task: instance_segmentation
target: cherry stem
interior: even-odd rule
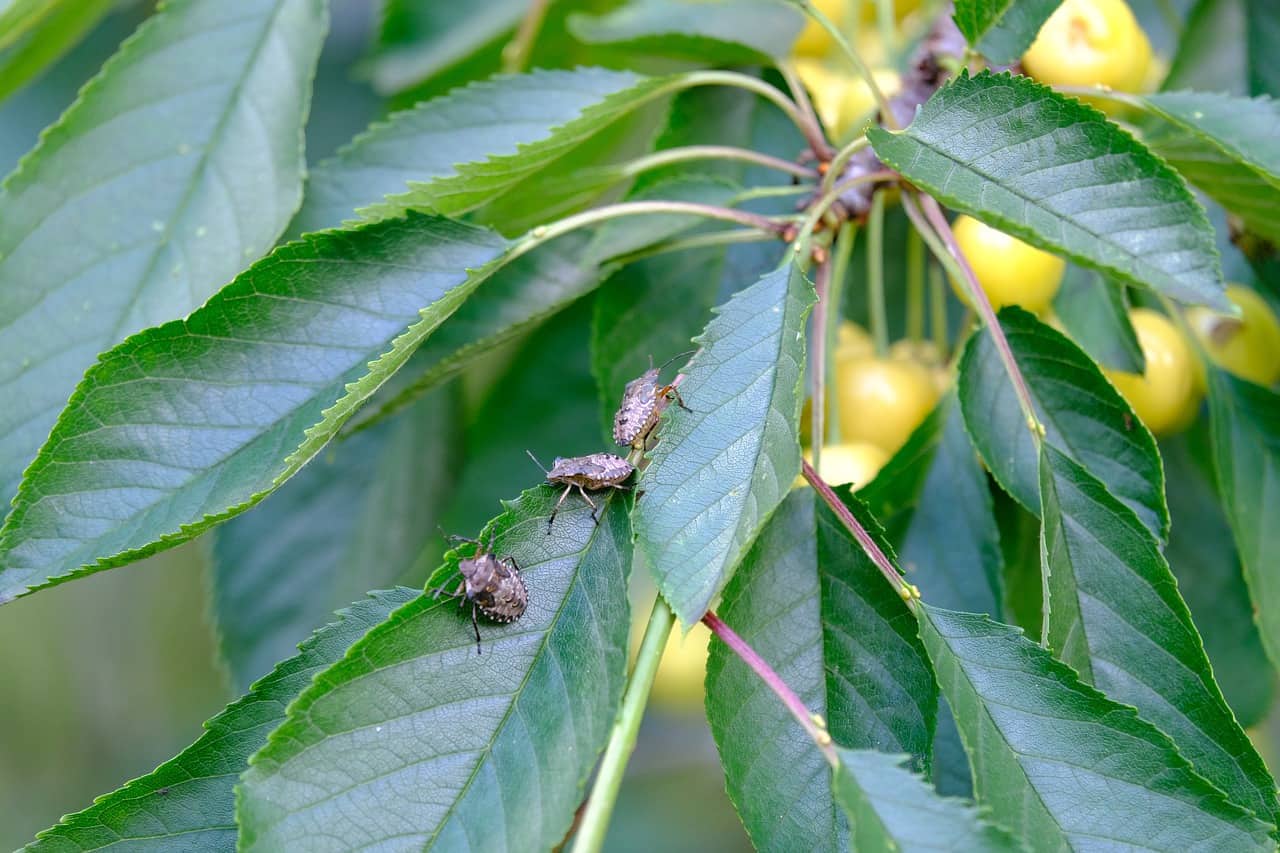
[[[826,258],[816,267],[814,279],[817,301],[811,320],[812,340],[810,369],[812,389],[810,408],[811,439],[813,464],[821,469],[821,452],[825,434],[825,418],[827,326],[830,307],[830,287],[832,267],[830,259]]]
[[[828,762],[834,767],[839,763],[831,737],[822,718],[811,711],[781,677],[756,651],[713,612],[708,610],[700,620],[745,663],[774,692],[805,731],[814,741]]]
[[[904,579],[871,535],[858,521],[846,505],[838,497],[827,483],[821,478],[813,467],[802,460],[802,473],[804,477],[852,535],[897,593],[911,606],[919,596],[918,591]]]
[[[1038,447],[1045,429],[1037,416],[1031,394],[988,297],[978,282],[971,266],[960,249],[946,218],[935,200],[927,195],[920,195],[919,207],[909,194],[903,193],[903,209],[938,259],[964,287],[970,303],[976,310],[990,334],[998,356],[1006,370],[1023,413],[1026,425]]]
[[[791,63],[783,62],[778,64],[778,69],[783,76],[807,128],[801,128],[815,156],[821,161],[828,161],[832,156],[834,151],[821,130],[821,126],[806,89]]]

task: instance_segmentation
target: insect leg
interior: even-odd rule
[[[675,385],[668,385],[663,389],[665,393],[673,394],[679,407],[687,412],[693,413],[691,412],[694,411],[687,406]]]
[[[478,655],[482,654],[480,633],[478,629],[477,612],[477,606],[473,603],[471,618],[473,625],[473,630],[475,634],[477,650]]]
[[[547,535],[550,534],[554,520],[561,506],[574,486],[572,484],[567,486],[561,497],[555,506],[548,520],[547,529]]]
[[[591,517],[597,526],[599,523],[599,519],[597,515],[598,507],[590,497],[588,493],[580,484],[577,488],[582,496],[592,508]]]

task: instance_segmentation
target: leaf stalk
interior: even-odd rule
[[[597,853],[601,850],[628,760],[634,750],[643,713],[674,619],[672,612],[660,594],[655,600],[634,668],[580,824],[573,848],[573,853]]]
[[[832,768],[838,766],[838,758],[830,735],[822,718],[811,711],[770,665],[744,640],[738,635],[711,610],[702,616],[702,622],[744,662],[752,669],[783,703],[805,731],[814,741]]]

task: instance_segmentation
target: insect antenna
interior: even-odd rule
[[[673,362],[678,359],[684,356],[688,356],[694,354],[699,350],[696,349],[691,349],[674,355],[667,360],[659,367],[659,371],[663,370]],[[652,369],[652,356],[650,356],[650,363]]]
[[[543,473],[549,475],[549,471],[537,458],[529,449],[525,451]]]

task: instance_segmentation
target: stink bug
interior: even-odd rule
[[[481,654],[481,642],[477,619],[477,612],[494,622],[509,623],[518,620],[525,612],[528,600],[527,589],[516,563],[510,556],[499,558],[492,552],[492,539],[487,547],[478,541],[462,537],[452,536],[446,538],[473,543],[478,547],[473,557],[459,559],[459,569],[462,579],[452,596],[459,599],[460,606],[469,600],[472,604],[471,616],[477,644],[477,653]],[[434,597],[438,597],[444,590],[443,586],[435,590]]]
[[[662,369],[674,359],[691,353],[687,352],[678,354],[659,367],[654,367],[650,356],[650,369],[640,376],[626,384],[621,402],[613,420],[613,438],[618,445],[644,450],[649,436],[657,424],[662,413],[673,398],[680,407],[690,412],[674,383],[659,386],[659,378]]]
[[[527,451],[531,459],[544,471],[549,484],[567,486],[549,517],[547,532],[550,533],[555,517],[564,501],[575,487],[592,508],[592,518],[598,524],[598,507],[586,492],[612,488],[630,488],[622,485],[635,470],[633,465],[625,459],[614,454],[601,452],[578,457],[567,458],[557,457],[549,471],[534,457],[531,451]]]

